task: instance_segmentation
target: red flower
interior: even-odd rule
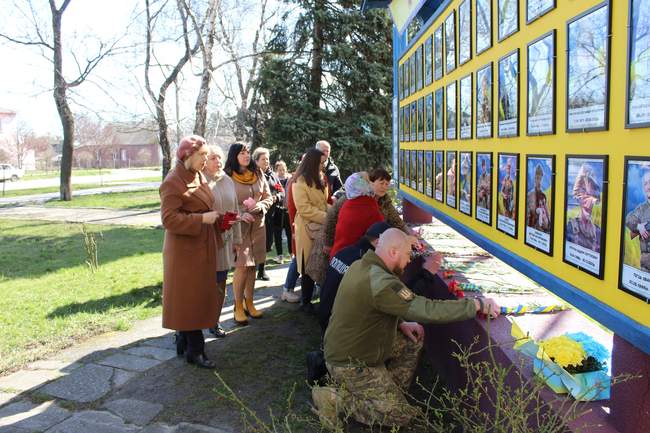
[[[280,193],[284,192],[284,189],[280,183],[276,183],[274,186],[275,190]]]
[[[448,291],[455,296],[460,299],[460,298],[464,298],[464,293],[460,286],[460,284],[455,280],[453,280],[449,282],[448,287]]]

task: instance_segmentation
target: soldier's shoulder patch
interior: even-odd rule
[[[397,290],[397,295],[404,300],[408,302],[412,301],[415,297],[415,295],[411,290],[406,287],[402,287],[398,292]]]

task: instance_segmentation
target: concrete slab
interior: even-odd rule
[[[103,407],[122,418],[127,422],[139,425],[146,425],[163,409],[163,405],[134,399],[120,399],[107,402]]]
[[[161,361],[154,359],[119,353],[110,356],[101,360],[97,361],[98,364],[113,367],[120,368],[125,370],[141,372],[145,371],[154,366],[159,364]]]
[[[119,369],[115,367],[114,372],[112,379],[112,388],[118,388],[122,386],[137,375],[137,373]]]
[[[47,429],[54,425],[59,423],[67,418],[72,414],[69,411],[58,406],[55,402],[51,401],[37,405],[30,402],[22,401],[5,406],[0,412],[0,426],[11,426],[24,429],[30,431],[42,431]]]
[[[90,364],[71,372],[69,375],[47,385],[41,389],[42,392],[55,397],[78,402],[91,402],[100,398],[110,391],[111,387],[111,379],[113,375],[113,369],[109,367]]]
[[[27,365],[26,369],[31,370],[58,370],[64,372],[69,372],[73,370],[82,366],[82,364],[76,363],[71,363],[66,361],[53,359],[51,360],[43,360],[37,361]]]
[[[141,428],[136,426],[125,424],[121,418],[108,412],[100,411],[85,411],[78,413],[61,423],[46,431],[46,433],[135,433]]]
[[[232,433],[232,430],[224,430],[220,429],[197,424],[181,423],[176,428],[173,433]]]
[[[0,392],[0,407],[7,403],[11,400],[15,398],[18,395],[13,393]]]
[[[129,354],[141,357],[149,357],[161,361],[165,361],[176,357],[176,352],[173,350],[166,349],[150,346],[142,345],[125,350]]]
[[[0,390],[25,391],[41,386],[49,381],[60,377],[64,374],[58,371],[46,370],[22,370],[4,377],[0,378]]]
[[[139,433],[175,433],[175,431],[176,427],[174,427],[163,424],[156,423],[148,426],[142,429]]]

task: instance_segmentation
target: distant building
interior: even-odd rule
[[[105,138],[94,143],[82,143],[74,148],[73,165],[79,168],[123,168],[134,167],[157,166],[161,164],[161,156],[156,131],[137,125],[112,124],[105,127],[111,130],[111,134],[104,134]]]

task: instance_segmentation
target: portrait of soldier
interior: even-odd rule
[[[477,192],[477,205],[480,207],[489,209],[491,205],[491,189],[490,174],[487,167],[486,159],[481,159],[481,172],[478,183]]]
[[[455,156],[448,160],[447,183],[447,195],[456,197],[456,160]]]
[[[546,233],[550,233],[550,212],[546,195],[542,189],[542,183],[544,175],[543,169],[540,163],[535,165],[534,180],[534,188],[527,193],[527,226]]]
[[[463,154],[461,165],[461,173],[460,186],[461,200],[471,202],[471,165],[470,154]]]
[[[588,164],[583,164],[580,169],[574,183],[572,196],[577,200],[580,208],[578,216],[569,219],[566,228],[566,241],[574,243],[595,252],[600,252],[601,228],[593,222],[592,217],[593,207],[600,201],[601,187],[594,175],[593,168]]]
[[[645,197],[645,201],[640,204],[626,216],[625,224],[630,231],[630,235],[633,240],[638,238],[640,249],[640,267],[643,271],[650,272],[650,168],[646,168],[641,178],[643,193]]]
[[[504,170],[505,175],[502,179],[500,190],[502,195],[504,211],[504,216],[509,218],[514,219],[515,209],[514,184],[512,174],[512,158],[508,158]]]

